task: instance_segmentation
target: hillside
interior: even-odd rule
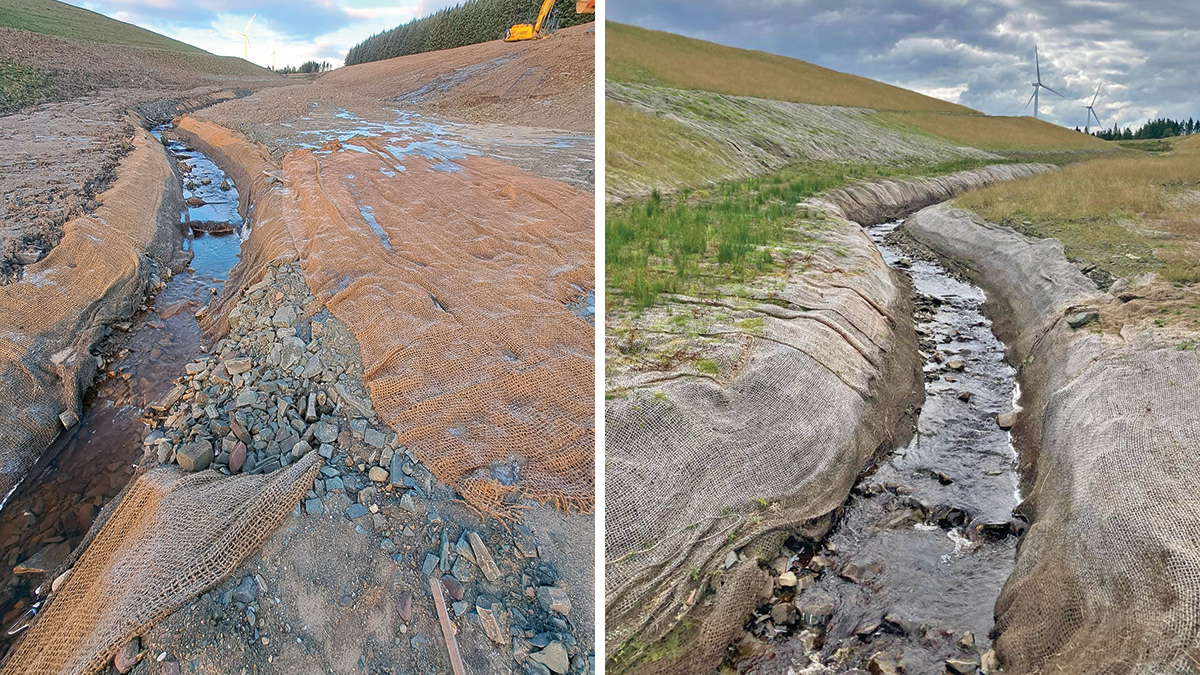
[[[116,20],[95,12],[53,0],[0,0],[0,26],[55,36],[128,46],[184,52],[208,53],[198,48],[125,22]]]
[[[973,112],[969,108],[859,76],[845,74],[792,58],[762,52],[735,48],[664,32],[650,30],[608,21],[606,25],[606,78],[614,81],[635,82],[684,89],[698,89],[720,93],[814,104],[873,108],[879,110],[906,110],[952,112]]]

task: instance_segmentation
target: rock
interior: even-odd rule
[[[70,575],[73,569],[68,569],[54,579],[51,585],[51,593],[57,593],[61,588]]]
[[[771,620],[777,626],[783,626],[792,623],[794,619],[795,610],[787,603],[780,602],[772,606],[770,613]]]
[[[244,464],[246,459],[246,446],[242,441],[238,441],[230,451],[228,466],[231,473],[236,473],[240,471]]]
[[[839,574],[842,578],[857,584],[862,584],[870,580],[876,576],[878,572],[875,565],[861,565],[852,562],[845,565]]]
[[[368,476],[369,480],[376,483],[384,483],[388,482],[389,476],[389,472],[381,467],[374,466],[369,469]]]
[[[969,402],[972,397],[972,393],[969,391],[962,391],[957,394],[958,400],[965,402]]]
[[[980,660],[978,656],[974,655],[967,655],[965,656],[951,658],[946,661],[946,668],[947,672],[957,675],[974,675],[979,670]]]
[[[811,591],[798,596],[792,603],[798,612],[802,621],[809,626],[820,628],[826,625],[834,612],[834,602],[829,596]]]
[[[384,434],[378,430],[372,427],[368,427],[364,432],[363,441],[368,445],[377,449],[382,448],[385,440]]]
[[[439,557],[432,554],[426,554],[422,566],[423,575],[430,576],[436,568],[439,562]]]
[[[63,425],[64,429],[70,429],[79,423],[79,419],[76,413],[70,410],[68,410],[61,413],[59,416],[60,423]]]
[[[311,515],[319,515],[323,513],[323,504],[320,498],[305,499],[305,512]]]
[[[124,645],[114,658],[114,666],[118,672],[123,675],[130,672],[140,659],[140,639],[136,637]]]
[[[873,675],[899,675],[900,671],[897,666],[897,660],[895,656],[881,652],[877,652],[871,658],[868,664],[868,670]]]
[[[412,616],[412,603],[413,597],[411,591],[406,590],[401,593],[398,601],[397,608],[400,618],[406,623],[411,622]]]
[[[569,658],[566,650],[562,643],[557,641],[553,641],[542,650],[538,652],[531,653],[529,657],[535,661],[541,663],[555,673],[564,673],[568,672],[569,666]]]
[[[499,645],[508,645],[507,631],[501,627],[498,614],[500,609],[500,604],[484,594],[476,599],[476,611],[485,633],[493,642]]]
[[[225,362],[226,371],[231,375],[241,374],[249,371],[252,366],[252,360],[249,358],[239,358],[235,359],[231,359]]]
[[[1017,418],[1017,413],[1002,413],[997,416],[997,422],[1000,428],[1004,430],[1009,430],[1016,424]]]
[[[305,441],[298,441],[291,447],[291,454],[294,459],[298,459],[303,457],[313,450],[312,449],[311,445]]]
[[[176,460],[180,467],[189,472],[201,471],[209,467],[214,457],[212,444],[206,439],[185,444],[176,451]]]
[[[316,423],[314,430],[314,436],[321,444],[331,444],[335,442],[339,434],[339,430],[337,426],[328,422],[322,421]]]
[[[416,506],[411,493],[407,492],[400,498],[400,508],[411,513],[416,513]]]
[[[783,573],[776,579],[780,587],[787,588],[795,587],[797,584],[797,577],[795,573],[789,570]]]
[[[473,531],[468,533],[468,541],[475,556],[476,562],[486,579],[493,582],[498,581],[502,576],[498,568],[486,546],[479,535]]]
[[[1109,293],[1115,296],[1118,296],[1128,288],[1130,284],[1129,280],[1124,277],[1113,282],[1109,288]]]
[[[296,321],[296,309],[290,305],[282,305],[274,314],[271,321],[273,327],[280,328],[284,328],[292,326]]]
[[[968,631],[963,634],[958,643],[963,649],[970,650],[975,648],[975,638],[973,632]]]
[[[962,360],[958,359],[952,359],[946,362],[947,368],[954,371],[963,371],[965,368],[965,364]]]
[[[243,425],[235,419],[230,419],[230,427],[231,431],[238,440],[247,446],[251,445],[252,441],[251,437]]]
[[[1067,323],[1072,329],[1077,329],[1089,324],[1099,319],[1099,312],[1092,310],[1086,310],[1067,315]]]
[[[207,202],[201,198],[193,195],[187,198],[186,202],[188,206],[193,207],[197,207],[204,206]]]
[[[464,589],[462,585],[457,579],[450,575],[442,576],[442,582],[443,586],[452,599],[456,601],[461,601],[464,593]]]
[[[549,612],[555,612],[562,615],[568,615],[572,608],[571,602],[565,588],[550,586],[540,586],[536,592],[538,602],[544,611]]]
[[[985,675],[992,675],[1000,673],[1000,665],[994,649],[990,648],[984,652],[980,660],[980,671]]]
[[[239,394],[238,395],[235,400],[235,405],[237,408],[241,408],[254,405],[258,402],[258,393],[254,390],[246,390]]]
[[[236,602],[240,602],[247,605],[252,603],[257,599],[259,590],[257,583],[252,577],[247,576],[233,589],[231,597]]]
[[[45,546],[24,561],[16,565],[13,569],[13,575],[40,574],[52,572],[70,555],[71,547],[66,541]]]
[[[349,519],[353,520],[369,514],[369,509],[365,505],[355,503],[346,509],[346,514]]]

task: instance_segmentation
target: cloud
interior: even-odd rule
[[[1139,125],[1153,116],[1200,117],[1200,78],[1195,77],[1195,63],[1200,52],[1200,14],[1193,0],[1161,0],[1151,5],[1133,0],[662,0],[608,0],[608,19],[789,56],[944,98],[995,115],[1019,115],[1032,91],[1035,43],[1040,52],[1043,82],[1065,95],[1063,99],[1044,92],[1040,99],[1041,117],[1066,126],[1083,126],[1086,105],[1099,85],[1103,85],[1096,107],[1104,124]]]

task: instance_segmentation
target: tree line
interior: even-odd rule
[[[411,21],[395,28],[372,36],[349,50],[344,65],[352,65],[420,53],[464,46],[503,38],[506,30],[515,23],[534,23],[542,0],[468,0],[463,3]],[[575,13],[575,0],[556,0],[548,20],[556,20],[559,27],[567,27],[593,21],[595,15]]]
[[[1129,127],[1122,129],[1116,124],[1110,129],[1102,129],[1092,132],[1091,135],[1107,140],[1131,140],[1156,139],[1200,133],[1200,122],[1192,118],[1186,120],[1174,120],[1166,118],[1159,118],[1151,120],[1140,127],[1136,131]]]
[[[273,71],[280,74],[309,73],[316,73],[325,72],[331,70],[333,66],[330,62],[326,61],[319,62],[315,61],[307,61],[297,68],[289,65]]]

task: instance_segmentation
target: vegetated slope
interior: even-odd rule
[[[1028,116],[1015,117],[974,114],[949,114],[925,112],[882,112],[878,117],[886,124],[903,126],[954,142],[987,150],[1008,151],[1093,150],[1106,150],[1115,148],[1111,142]]]
[[[43,34],[105,43],[184,52],[208,53],[198,48],[125,22],[110,18],[101,14],[53,0],[0,0],[0,27],[8,27]]]
[[[1200,134],[1195,134],[1190,136],[1178,139],[1174,141],[1174,148],[1177,150],[1183,150],[1189,152],[1196,151],[1200,151]]]
[[[792,58],[756,51],[735,48],[664,32],[650,30],[608,21],[606,25],[606,78],[614,81],[636,82],[688,89],[700,89],[721,93],[814,104],[872,108],[880,110],[907,110],[957,112],[973,112],[969,108],[873,80],[832,70]]]
[[[541,0],[468,0],[463,4],[443,9],[371,37],[349,50],[344,65],[352,65],[421,53],[459,47],[503,38],[507,29],[515,23],[533,23],[540,9]],[[557,0],[550,16],[556,20],[559,27],[567,27],[593,21],[595,15],[575,13],[575,0]]]

